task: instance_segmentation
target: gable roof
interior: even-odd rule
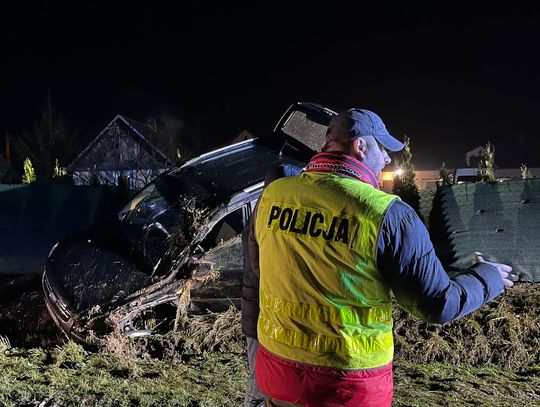
[[[467,269],[472,263],[473,253],[477,251],[483,254],[487,260],[511,265],[521,281],[529,281],[540,282],[540,179],[509,181],[493,183],[467,183],[439,189],[430,221],[430,230],[440,258],[450,271]]]
[[[168,148],[166,137],[146,124],[142,123],[118,114],[88,145],[67,167],[68,171],[76,168],[78,162],[84,157],[106,136],[109,129],[118,124],[128,129],[131,136],[135,138],[148,153],[163,163],[167,167],[173,166],[177,160],[176,155],[176,149]],[[177,147],[184,147],[179,145]]]

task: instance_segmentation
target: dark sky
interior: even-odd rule
[[[178,1],[175,7],[144,5],[76,1],[67,6],[24,3],[16,10],[4,10],[0,13],[1,75],[1,108],[0,135],[31,129],[50,90],[58,111],[77,132],[81,142],[92,138],[118,113],[143,121],[150,116],[175,118],[204,133],[198,143],[204,150],[223,143],[245,128],[259,135],[270,130],[290,103],[301,100],[321,103],[339,109],[359,107],[377,111],[395,137],[410,136],[415,166],[419,169],[438,169],[444,160],[448,167],[465,166],[464,153],[491,140],[496,149],[496,163],[501,167],[517,166],[524,161],[531,167],[540,167],[540,112],[540,28],[537,9],[522,7],[461,8],[448,1],[445,7],[424,4],[382,5],[346,7],[335,2],[292,7],[290,3],[265,2],[263,6],[229,8],[205,2],[200,6]]]

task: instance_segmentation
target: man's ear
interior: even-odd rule
[[[358,137],[354,142],[353,148],[354,148],[356,154],[363,160],[365,157],[365,153],[367,146],[366,140],[361,137]]]

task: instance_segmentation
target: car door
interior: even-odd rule
[[[223,311],[233,305],[239,308],[242,291],[243,252],[242,248],[241,233],[244,227],[248,222],[253,207],[257,199],[255,199],[228,213],[217,222],[199,245],[199,257],[195,262],[195,280],[192,284],[191,291],[191,300],[190,313],[203,313],[208,311],[217,312]]]

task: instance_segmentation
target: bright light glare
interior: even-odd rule
[[[381,175],[381,180],[384,181],[392,181],[394,178],[394,172],[382,172]]]
[[[398,168],[395,172],[396,175],[398,176],[402,176],[404,172],[405,171],[401,168]]]

